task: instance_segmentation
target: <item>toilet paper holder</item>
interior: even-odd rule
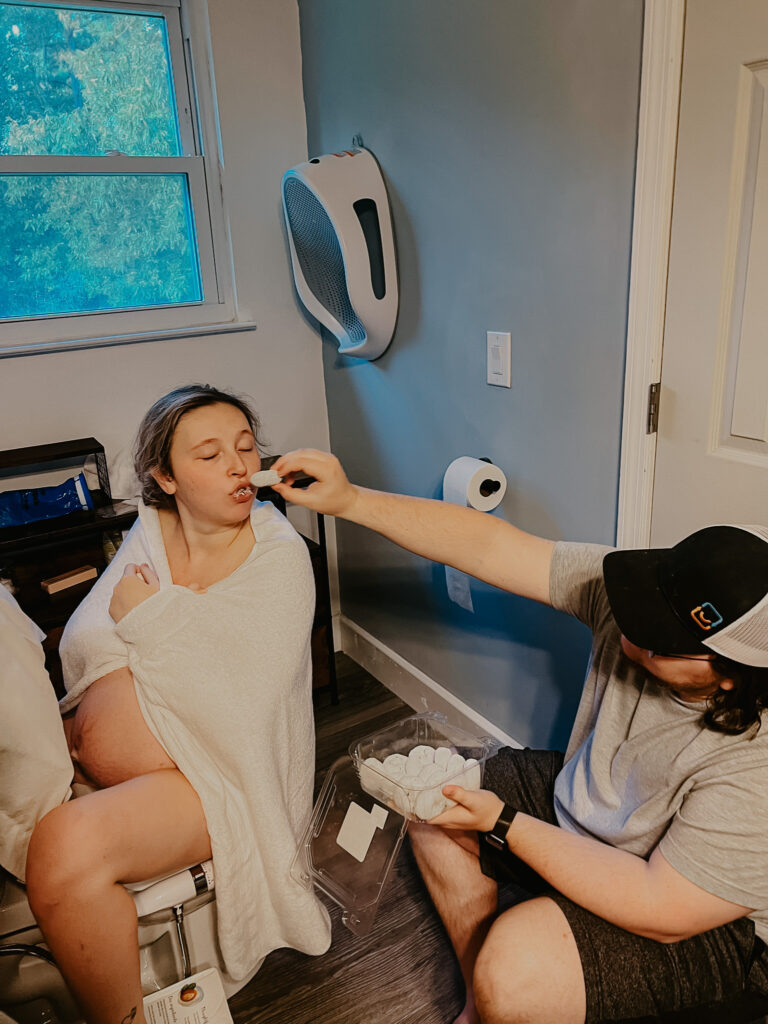
[[[501,487],[501,483],[497,480],[488,479],[482,482],[479,489],[483,497],[488,497],[492,494],[497,492]],[[487,457],[479,457],[479,461],[485,462],[489,464],[493,464],[491,459]]]

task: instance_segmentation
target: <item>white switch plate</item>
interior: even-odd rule
[[[511,387],[511,332],[495,332],[487,331],[487,384],[505,387]]]

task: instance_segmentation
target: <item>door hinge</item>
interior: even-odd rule
[[[660,403],[660,381],[649,385],[646,427],[646,434],[652,434],[658,432],[659,405]]]

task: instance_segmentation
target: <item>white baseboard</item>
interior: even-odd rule
[[[378,640],[357,624],[342,615],[340,619],[341,635],[341,650],[417,712],[434,711],[444,714],[450,722],[477,735],[489,735],[512,747],[520,748],[522,744],[504,732],[434,680]]]

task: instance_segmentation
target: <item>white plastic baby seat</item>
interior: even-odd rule
[[[141,883],[127,883],[124,887],[132,894],[139,919],[156,912],[172,909],[175,918],[176,934],[184,978],[192,974],[189,950],[184,924],[184,905],[187,901],[211,892],[214,886],[213,863],[209,860],[171,875]]]

